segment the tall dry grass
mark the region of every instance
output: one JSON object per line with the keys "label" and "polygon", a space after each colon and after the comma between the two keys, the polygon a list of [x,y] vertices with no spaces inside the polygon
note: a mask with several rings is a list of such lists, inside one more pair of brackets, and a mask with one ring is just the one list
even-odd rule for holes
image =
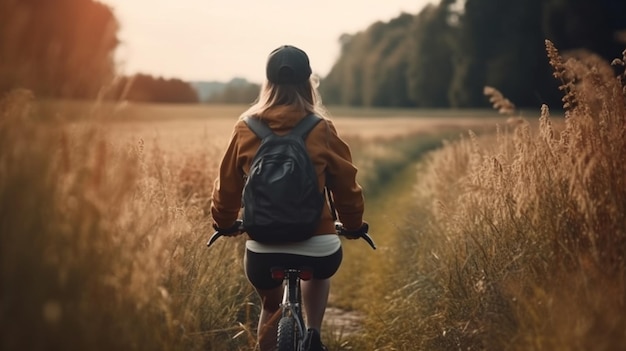
{"label": "tall dry grass", "polygon": [[[397,275],[389,275],[388,286],[394,291],[375,298],[376,317],[368,320],[368,339],[372,350],[475,350],[624,350],[626,343],[626,183],[626,165],[623,161],[626,149],[626,74],[620,73],[616,78],[611,67],[593,56],[564,58],[551,43],[546,42],[547,52],[564,94],[564,121],[552,120],[547,106],[543,106],[538,123],[516,116],[492,137],[477,137],[474,133],[433,153],[419,171],[415,203],[404,227],[394,233],[398,245],[393,246]],[[514,106],[495,90],[487,90],[496,108],[514,115]],[[623,72],[625,57],[612,62]]]}
{"label": "tall dry grass", "polygon": [[[234,120],[219,117],[223,109],[179,108],[134,105],[130,106],[79,102],[38,101],[28,91],[16,91],[3,98],[0,108],[0,177],[1,281],[0,348],[8,350],[20,349],[217,350],[251,350],[255,348],[255,327],[260,303],[243,276],[242,261],[242,239],[220,240],[209,250],[204,246],[211,231],[207,212],[216,169]],[[435,146],[437,140],[424,137],[418,141],[380,131],[383,149],[370,138],[348,137],[355,146],[355,158],[364,172],[361,180],[371,191],[415,156],[414,145],[420,145],[421,151]],[[358,338],[348,341],[330,321],[324,337],[336,350],[347,350],[358,343]],[[349,300],[355,290],[349,276],[343,281],[339,278],[333,288],[336,303]],[[347,247],[357,258],[371,249],[352,241]],[[346,260],[342,274],[359,271],[358,260]],[[182,122],[172,116],[187,115]]]}
{"label": "tall dry grass", "polygon": [[207,147],[205,152],[186,156],[174,155],[154,144],[148,147],[144,141],[120,144],[98,124],[42,123],[31,93],[17,90],[4,98],[0,108],[0,272],[2,293],[0,297],[1,349],[6,350],[183,350],[252,350],[255,342],[252,328],[258,312],[250,302],[253,297],[247,282],[241,277],[241,245],[218,243],[209,252],[205,245],[209,230],[205,212],[208,201],[207,187],[211,185],[220,147]]}

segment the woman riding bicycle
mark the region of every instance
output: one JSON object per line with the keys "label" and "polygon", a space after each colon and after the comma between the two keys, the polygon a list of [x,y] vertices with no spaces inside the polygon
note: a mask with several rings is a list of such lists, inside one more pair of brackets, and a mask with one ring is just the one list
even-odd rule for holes
{"label": "woman riding bicycle", "polygon": [[[287,133],[307,115],[314,114],[323,118],[310,132],[306,139],[306,147],[315,167],[321,193],[326,187],[331,191],[339,219],[347,232],[355,234],[351,238],[358,238],[358,234],[367,231],[367,224],[363,220],[364,201],[361,188],[356,179],[357,168],[353,164],[349,146],[339,137],[322,104],[317,89],[317,81],[312,75],[307,53],[295,47],[284,45],[271,52],[268,58],[266,69],[266,77],[257,100],[241,117],[235,125],[230,142],[221,162],[213,193],[211,211],[215,228],[233,233],[233,227],[239,225],[237,220],[240,209],[245,179],[261,141],[248,127],[243,119],[248,116],[262,120],[277,134],[282,135]],[[270,244],[247,240],[244,262],[246,276],[258,293],[263,303],[257,333],[261,351],[272,350],[276,347],[276,332],[282,293],[282,283],[271,278],[271,268],[295,263],[312,268],[313,279],[302,282],[302,299],[308,327],[304,343],[309,351],[326,350],[321,342],[320,332],[329,294],[330,279],[337,271],[342,260],[341,242],[336,232],[334,219],[328,204],[324,202],[325,208],[313,237],[304,241]]]}

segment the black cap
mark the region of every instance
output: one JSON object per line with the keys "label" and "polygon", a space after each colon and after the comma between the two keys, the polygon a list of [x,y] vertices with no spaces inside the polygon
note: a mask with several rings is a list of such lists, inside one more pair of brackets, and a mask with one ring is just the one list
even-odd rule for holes
{"label": "black cap", "polygon": [[288,45],[284,45],[271,52],[268,58],[266,70],[267,79],[274,84],[297,84],[302,83],[308,80],[312,72],[307,54],[302,50],[293,46]]}

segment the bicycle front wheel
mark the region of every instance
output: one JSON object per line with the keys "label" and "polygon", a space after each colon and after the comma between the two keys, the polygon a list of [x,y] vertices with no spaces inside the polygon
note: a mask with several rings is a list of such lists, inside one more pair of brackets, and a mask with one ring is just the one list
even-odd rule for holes
{"label": "bicycle front wheel", "polygon": [[278,347],[278,351],[298,351],[297,346],[298,340],[297,336],[296,319],[292,316],[285,316],[280,319],[278,327],[277,340]]}

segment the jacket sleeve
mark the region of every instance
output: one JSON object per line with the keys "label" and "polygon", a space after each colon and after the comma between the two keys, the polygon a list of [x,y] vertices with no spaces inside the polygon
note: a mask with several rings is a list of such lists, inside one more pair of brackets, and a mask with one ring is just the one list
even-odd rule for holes
{"label": "jacket sleeve", "polygon": [[220,164],[218,178],[215,180],[212,194],[211,213],[213,220],[218,227],[223,228],[227,228],[233,225],[237,218],[241,207],[241,199],[244,182],[244,173],[239,161],[239,149],[237,128],[235,128],[231,137],[230,141]]}
{"label": "jacket sleeve", "polygon": [[329,155],[327,173],[327,185],[332,192],[339,219],[347,230],[357,230],[363,223],[364,200],[361,187],[356,180],[357,170],[356,166],[352,162],[352,156],[349,146],[339,137],[335,128],[332,122],[328,121],[329,130],[328,137]]}

